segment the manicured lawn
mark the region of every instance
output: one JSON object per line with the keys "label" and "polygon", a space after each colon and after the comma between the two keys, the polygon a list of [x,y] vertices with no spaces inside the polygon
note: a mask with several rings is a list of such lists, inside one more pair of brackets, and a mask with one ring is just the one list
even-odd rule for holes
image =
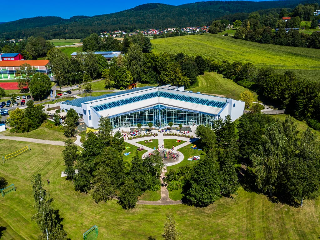
{"label": "manicured lawn", "polygon": [[146,140],[148,142],[143,141],[145,140],[137,142],[138,143],[143,145],[152,149],[156,148],[157,150],[158,146],[158,139],[152,139],[152,142],[150,142]]}
{"label": "manicured lawn", "polygon": [[148,190],[138,199],[148,201],[157,201],[161,199],[161,192],[160,190],[156,191],[152,191]]}
{"label": "manicured lawn", "polygon": [[[58,127],[54,126],[54,124],[48,121],[46,124],[46,122],[42,124],[39,128],[30,132],[20,133],[13,133],[8,130],[5,132],[1,134],[3,134],[7,136],[13,136],[31,138],[49,140],[60,141],[64,141],[68,139],[68,138],[64,136],[63,130],[62,127]],[[70,138],[74,140],[76,138]]]}
{"label": "manicured lawn", "polygon": [[[237,84],[231,80],[223,77],[223,75],[212,72],[206,72],[204,75],[198,76],[197,86],[193,86],[188,90],[192,90],[194,92],[198,92],[223,96],[230,98],[232,98],[238,100],[240,99],[240,94],[243,92],[249,90]],[[256,96],[254,97],[257,98],[256,93],[252,93]]]}
{"label": "manicured lawn", "polygon": [[183,161],[178,164],[171,166],[167,167],[168,171],[170,169],[176,169],[182,166],[189,165],[193,165],[198,161],[196,160],[189,161],[188,158],[195,156],[200,156],[200,158],[203,158],[205,155],[205,153],[201,150],[190,148],[195,145],[197,144],[190,144],[184,147],[179,149],[178,151],[180,151],[184,156],[184,157]]}
{"label": "manicured lawn", "polygon": [[101,81],[96,81],[91,83],[92,89],[93,91],[98,90],[109,90],[105,88],[105,80],[99,80]]}
{"label": "manicured lawn", "polygon": [[[162,239],[163,227],[166,220],[166,214],[173,214],[176,222],[176,227],[180,234],[180,239],[192,240],[197,239],[298,239],[317,239],[320,234],[319,221],[320,215],[319,208],[320,202],[319,198],[313,201],[305,200],[303,208],[295,208],[285,205],[270,202],[266,196],[244,191],[241,187],[233,198],[222,198],[206,208],[197,208],[184,205],[162,206],[155,206],[139,205],[133,210],[124,210],[113,200],[106,203],[96,204],[90,195],[85,194],[74,191],[73,183],[60,176],[64,169],[61,151],[64,147],[45,145],[30,144],[32,150],[12,159],[0,167],[0,175],[5,177],[10,184],[14,183],[17,187],[17,191],[8,194],[0,199],[0,225],[6,227],[1,239],[20,239],[37,240],[40,232],[32,217],[35,213],[31,182],[32,174],[41,173],[45,188],[54,199],[53,206],[59,210],[62,218],[64,227],[70,239],[81,239],[84,232],[94,225],[99,227],[99,239],[103,240],[114,239],[147,239],[150,235],[158,239]],[[4,140],[0,140],[1,154],[9,153],[23,147],[25,143]],[[51,181],[49,186],[46,182],[46,178]]]}
{"label": "manicured lawn", "polygon": [[180,138],[177,137],[177,139],[164,139],[164,148],[172,148],[172,146],[176,146],[175,147],[181,144],[187,142],[185,141],[180,140],[180,142],[178,142],[176,141]]}
{"label": "manicured lawn", "polygon": [[80,97],[93,96],[99,96],[109,94],[113,92],[92,92],[90,93],[83,93],[79,95]]}
{"label": "manicured lawn", "polygon": [[45,102],[44,104],[53,104],[59,102],[61,102],[69,100],[73,100],[76,98],[72,97],[61,97],[63,98],[58,98],[52,101]]}
{"label": "manicured lawn", "polygon": [[[135,156],[137,149],[137,147],[126,142],[125,141],[125,146],[126,148],[123,153],[123,157],[124,161],[130,163],[131,163],[132,158]],[[138,151],[138,154],[140,158],[141,158],[144,153],[148,151],[146,150],[142,150],[144,151]],[[126,156],[125,154],[124,156],[124,153],[129,153],[130,151],[130,154]]]}
{"label": "manicured lawn", "polygon": [[51,39],[53,40],[48,40],[56,46],[58,46],[73,45],[75,43],[80,43],[81,40],[79,39]]}
{"label": "manicured lawn", "polygon": [[153,52],[158,53],[169,52],[167,53],[176,54],[181,52],[186,54],[195,56],[199,55],[222,61],[225,60],[233,61],[250,62],[260,67],[270,66],[279,69],[283,69],[292,70],[297,73],[299,77],[306,78],[315,81],[319,81],[319,77],[313,78],[308,71],[300,71],[303,70],[311,70],[317,73],[316,76],[320,76],[319,64],[320,66],[320,49],[316,49],[293,47],[268,44],[262,44],[243,40],[235,39],[229,36],[227,37],[219,35],[209,34],[205,34],[203,35],[194,35],[178,37],[162,38],[151,40],[153,47]]}

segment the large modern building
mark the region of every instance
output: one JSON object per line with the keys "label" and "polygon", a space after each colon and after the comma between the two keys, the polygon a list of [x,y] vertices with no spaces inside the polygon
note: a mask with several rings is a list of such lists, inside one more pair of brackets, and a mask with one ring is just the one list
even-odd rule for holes
{"label": "large modern building", "polygon": [[229,114],[233,122],[244,113],[245,102],[234,100],[233,99],[195,93],[174,86],[166,85],[167,86],[137,88],[97,97],[86,97],[60,103],[61,108],[67,111],[72,108],[78,112],[83,118],[88,127],[98,128],[100,117],[109,117],[114,128],[123,127],[130,127],[135,126],[139,123],[146,126],[150,121],[155,126],[166,126],[170,122],[175,124],[190,125],[211,125],[213,121],[220,118],[224,119]]}

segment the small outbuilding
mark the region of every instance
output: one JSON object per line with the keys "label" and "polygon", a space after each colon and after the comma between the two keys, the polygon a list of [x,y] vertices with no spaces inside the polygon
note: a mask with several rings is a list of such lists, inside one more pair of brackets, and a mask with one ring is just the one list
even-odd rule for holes
{"label": "small outbuilding", "polygon": [[10,61],[23,60],[23,56],[19,53],[4,53],[0,55],[0,61]]}

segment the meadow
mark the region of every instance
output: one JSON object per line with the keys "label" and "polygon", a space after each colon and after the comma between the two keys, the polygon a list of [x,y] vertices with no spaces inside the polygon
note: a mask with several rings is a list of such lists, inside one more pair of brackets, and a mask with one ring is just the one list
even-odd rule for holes
{"label": "meadow", "polygon": [[82,47],[63,47],[59,48],[59,49],[66,54],[71,57],[71,54],[74,52],[82,52]]}
{"label": "meadow", "polygon": [[[99,239],[103,240],[110,239],[146,239],[151,236],[161,240],[166,216],[169,212],[174,215],[177,229],[182,239],[315,239],[319,237],[320,231],[318,220],[320,216],[319,209],[320,199],[313,201],[306,200],[302,209],[271,202],[264,196],[252,192],[248,192],[241,188],[233,198],[223,198],[206,208],[197,208],[184,205],[164,206],[155,206],[139,205],[133,210],[123,210],[114,200],[109,202],[96,204],[91,196],[74,191],[72,183],[59,176],[64,169],[61,151],[63,147],[46,145],[30,144],[32,150],[12,159],[0,167],[0,175],[5,177],[9,183],[14,183],[17,187],[17,191],[0,198],[0,224],[4,240],[13,239],[37,239],[39,232],[37,225],[31,218],[34,213],[31,181],[33,174],[41,173],[45,188],[54,199],[53,206],[59,210],[63,220],[64,227],[71,239],[82,239],[82,233],[95,224],[99,227]],[[20,142],[0,140],[1,154],[7,154],[25,146],[25,143]],[[50,186],[46,182],[46,178],[51,181]]]}
{"label": "meadow", "polygon": [[73,45],[76,43],[80,43],[81,39],[53,39],[48,41],[54,44],[54,46],[58,46]]}
{"label": "meadow", "polygon": [[[205,74],[203,75],[198,76],[198,80],[196,84],[190,87],[188,90],[192,90],[194,92],[199,92],[207,94],[212,94],[229,98],[232,98],[238,100],[240,99],[240,94],[244,92],[245,91],[250,91],[250,90],[237,84],[231,80],[223,77],[223,75],[215,73],[216,72],[205,72]],[[257,98],[257,94],[253,92],[252,92],[255,97],[256,100]]]}
{"label": "meadow", "polygon": [[187,36],[156,39],[152,40],[153,52],[157,53],[161,53],[165,52],[175,54],[181,52],[185,54],[194,56],[201,55],[201,56],[221,61],[225,60],[232,61],[250,62],[259,67],[265,67],[269,66],[281,70],[292,70],[297,73],[298,76],[308,79],[315,80],[320,80],[320,72],[319,68],[320,62],[320,49],[315,49],[292,47],[267,44],[261,44],[243,40],[235,39],[229,36],[216,35],[212,34],[206,34],[202,35],[193,35]]}

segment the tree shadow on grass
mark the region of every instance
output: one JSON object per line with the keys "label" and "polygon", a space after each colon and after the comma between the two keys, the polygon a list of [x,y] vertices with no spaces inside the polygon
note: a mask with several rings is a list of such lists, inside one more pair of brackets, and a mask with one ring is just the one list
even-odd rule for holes
{"label": "tree shadow on grass", "polygon": [[3,235],[3,232],[8,228],[1,226],[0,227],[0,240]]}

